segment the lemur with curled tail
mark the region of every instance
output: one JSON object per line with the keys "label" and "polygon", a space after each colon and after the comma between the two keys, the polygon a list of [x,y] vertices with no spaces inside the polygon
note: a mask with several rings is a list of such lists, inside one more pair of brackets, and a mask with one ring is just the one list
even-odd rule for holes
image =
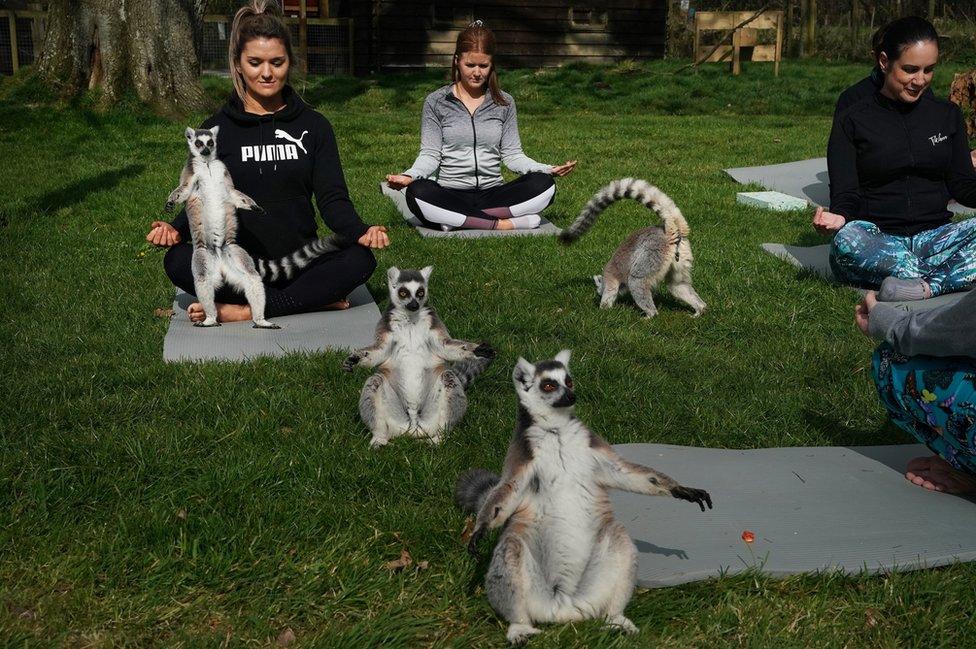
{"label": "lemur with curled tail", "polygon": [[600,214],[614,203],[625,198],[635,200],[658,213],[663,221],[663,226],[653,226],[637,230],[627,237],[615,251],[603,270],[602,276],[594,276],[602,308],[612,308],[620,290],[626,287],[641,310],[649,319],[658,313],[651,293],[656,285],[664,281],[673,297],[693,308],[695,318],[705,311],[706,305],[693,288],[691,280],[693,257],[688,238],[690,229],[680,210],[664,192],[646,181],[632,178],[626,178],[610,183],[594,195],[571,226],[560,232],[559,241],[568,244],[574,242],[593,226]]}
{"label": "lemur with curled tail", "polygon": [[433,268],[429,266],[419,271],[391,267],[387,273],[390,302],[377,327],[375,345],[352,352],[343,362],[343,370],[351,372],[355,366],[380,368],[364,384],[359,403],[360,415],[372,432],[371,447],[375,448],[386,444],[395,436],[408,435],[424,438],[432,444],[441,442],[443,433],[451,429],[462,417],[467,407],[466,387],[484,370],[496,354],[488,344],[467,342],[452,338],[432,307],[428,306],[429,290],[428,284]]}
{"label": "lemur with curled tail", "polygon": [[608,443],[574,416],[575,391],[569,368],[570,350],[563,350],[554,359],[533,364],[519,357],[512,376],[518,398],[518,420],[500,477],[480,468],[461,474],[455,486],[455,500],[464,511],[478,514],[468,550],[477,556],[477,546],[486,531],[503,525],[484,581],[489,604],[510,623],[507,633],[508,642],[520,643],[540,631],[534,624],[603,618],[609,626],[633,634],[638,628],[623,614],[635,588],[637,551],[624,526],[614,518],[608,489],[618,489],[649,495],[669,496],[698,504],[703,511],[713,506],[708,492],[683,486],[664,474],[621,458]]}
{"label": "lemur with curled tail", "polygon": [[168,196],[165,210],[170,213],[178,203],[185,203],[194,251],[190,262],[196,295],[205,312],[205,319],[194,325],[205,327],[218,326],[215,293],[222,284],[227,283],[243,292],[251,309],[254,327],[276,329],[280,327],[264,318],[265,294],[262,278],[271,281],[290,278],[317,257],[340,249],[338,237],[333,236],[313,241],[291,254],[276,260],[255,260],[236,243],[237,209],[262,210],[253,199],[236,189],[227,168],[216,156],[219,126],[209,129],[188,128],[184,131],[190,153],[181,173],[179,186]]}

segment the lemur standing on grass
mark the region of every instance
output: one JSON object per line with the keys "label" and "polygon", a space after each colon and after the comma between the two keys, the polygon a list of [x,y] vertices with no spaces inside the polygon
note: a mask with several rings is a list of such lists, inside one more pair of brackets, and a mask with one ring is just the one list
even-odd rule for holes
{"label": "lemur standing on grass", "polygon": [[196,295],[205,312],[205,320],[194,324],[203,327],[218,326],[215,292],[225,282],[243,291],[252,312],[254,327],[276,329],[280,327],[264,318],[265,292],[262,277],[270,281],[292,277],[296,271],[305,267],[316,257],[339,249],[335,235],[313,241],[291,254],[278,260],[257,260],[257,266],[248,253],[235,242],[237,227],[236,208],[263,211],[252,198],[236,189],[225,165],[216,157],[218,125],[208,129],[186,128],[185,133],[190,154],[180,176],[180,185],[169,194],[165,209],[170,213],[178,203],[185,203],[194,249],[191,265]]}
{"label": "lemur standing on grass", "polygon": [[517,429],[508,449],[501,477],[479,468],[460,475],[455,488],[455,498],[461,509],[478,515],[468,549],[477,556],[477,544],[487,530],[504,525],[485,578],[486,594],[493,608],[510,623],[506,637],[512,643],[520,643],[540,631],[533,624],[603,618],[608,625],[632,634],[639,629],[623,614],[635,587],[637,551],[624,526],[614,519],[608,489],[618,489],[650,495],[670,496],[712,508],[711,496],[703,490],[682,486],[664,474],[621,458],[608,444],[573,415],[575,393],[568,367],[570,352],[564,349],[555,359],[532,364],[519,357],[512,376],[519,400]]}
{"label": "lemur standing on grass", "polygon": [[594,195],[571,226],[559,233],[559,241],[568,244],[574,242],[592,227],[601,213],[612,204],[625,198],[635,200],[656,211],[664,222],[663,226],[653,226],[636,230],[620,244],[604,268],[602,276],[593,276],[601,298],[600,308],[612,308],[619,292],[624,287],[628,288],[635,302],[649,319],[658,313],[652,295],[652,289],[663,280],[673,296],[693,309],[695,318],[705,312],[706,304],[695,291],[691,283],[692,253],[688,239],[689,227],[679,208],[663,191],[644,180],[626,178],[610,183]]}
{"label": "lemur standing on grass", "polygon": [[407,435],[424,438],[433,444],[439,443],[443,434],[459,421],[468,406],[465,389],[490,363],[496,352],[488,345],[452,339],[432,307],[426,305],[429,295],[428,282],[433,268],[428,266],[419,271],[391,267],[387,274],[390,302],[377,328],[375,345],[352,352],[341,366],[347,372],[358,366],[380,368],[365,382],[359,404],[360,415],[372,432],[371,447],[386,445],[394,436]]}

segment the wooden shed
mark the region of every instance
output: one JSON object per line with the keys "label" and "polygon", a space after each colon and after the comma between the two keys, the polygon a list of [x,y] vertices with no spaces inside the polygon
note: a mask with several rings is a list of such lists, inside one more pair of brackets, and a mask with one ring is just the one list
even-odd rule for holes
{"label": "wooden shed", "polygon": [[499,43],[498,64],[505,67],[550,67],[576,61],[605,63],[627,59],[651,59],[664,57],[668,0],[487,0],[479,2],[420,0],[361,0],[337,3],[342,16],[354,18],[354,56],[356,73],[449,66],[457,33],[475,19],[482,19],[495,33]]}

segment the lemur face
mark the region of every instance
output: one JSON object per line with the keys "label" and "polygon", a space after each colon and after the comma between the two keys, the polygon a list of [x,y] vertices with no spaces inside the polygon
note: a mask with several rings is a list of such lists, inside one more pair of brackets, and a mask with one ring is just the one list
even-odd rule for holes
{"label": "lemur face", "polygon": [[402,270],[394,266],[388,270],[388,285],[391,304],[397,307],[413,312],[420,310],[427,303],[428,291],[428,281],[433,269],[431,265],[419,270],[406,269]]}
{"label": "lemur face", "polygon": [[215,126],[210,129],[197,129],[187,128],[185,134],[190,152],[192,156],[209,160],[215,156],[216,150],[216,140],[219,127]]}
{"label": "lemur face", "polygon": [[571,354],[570,350],[563,350],[552,360],[542,361],[533,365],[524,359],[519,357],[513,373],[513,380],[520,401],[532,411],[539,408],[562,409],[571,409],[575,402],[574,384],[568,369],[568,365]]}

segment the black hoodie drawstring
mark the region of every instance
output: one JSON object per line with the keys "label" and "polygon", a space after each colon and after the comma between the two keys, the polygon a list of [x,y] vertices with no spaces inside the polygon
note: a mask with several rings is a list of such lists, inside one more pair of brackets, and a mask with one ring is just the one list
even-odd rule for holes
{"label": "black hoodie drawstring", "polygon": [[[272,128],[273,134],[276,138],[276,120],[275,113],[272,113]],[[277,170],[277,156],[275,156],[275,162],[273,170],[276,172]]]}
{"label": "black hoodie drawstring", "polygon": [[259,162],[259,175],[263,175],[263,160],[262,156],[264,152],[263,131],[263,120],[258,119],[259,131],[259,142],[260,144],[258,152],[257,158]]}

